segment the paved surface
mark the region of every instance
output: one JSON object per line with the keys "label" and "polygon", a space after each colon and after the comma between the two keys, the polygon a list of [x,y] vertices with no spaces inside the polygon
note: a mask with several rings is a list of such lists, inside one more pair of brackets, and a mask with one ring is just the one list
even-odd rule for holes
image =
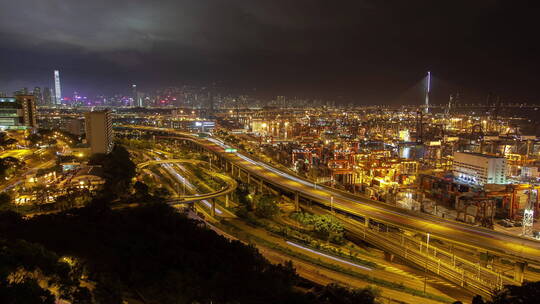
{"label": "paved surface", "polygon": [[373,219],[416,231],[430,233],[432,237],[455,242],[485,251],[490,251],[498,254],[527,260],[534,263],[540,263],[540,241],[510,235],[503,232],[491,230],[441,218],[400,208],[362,197],[344,193],[333,189],[323,188],[319,185],[316,190],[314,184],[301,178],[296,177],[239,153],[224,153],[228,146],[221,141],[213,138],[199,139],[192,135],[170,129],[164,129],[144,127],[132,127],[134,128],[166,132],[175,135],[189,137],[203,145],[208,149],[221,154],[232,163],[240,167],[254,176],[260,176],[268,182],[288,191],[299,192],[305,197],[330,205],[331,197],[333,197],[333,207],[352,214]]}

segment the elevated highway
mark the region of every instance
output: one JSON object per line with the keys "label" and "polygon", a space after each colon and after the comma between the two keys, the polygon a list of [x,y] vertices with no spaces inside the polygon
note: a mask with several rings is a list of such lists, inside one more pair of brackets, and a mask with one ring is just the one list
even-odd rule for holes
{"label": "elevated highway", "polygon": [[[228,195],[234,191],[237,187],[237,183],[234,179],[227,175],[209,170],[205,170],[206,173],[218,178],[225,182],[226,186],[216,191],[204,194],[177,196],[171,198],[166,201],[170,204],[177,204],[192,203],[197,201],[201,201],[212,200],[219,197],[225,196],[228,201]],[[186,163],[198,165],[207,164],[209,163],[202,161],[198,160],[186,159],[165,159],[163,160],[152,160],[137,164],[137,169],[142,169],[149,166],[154,165],[178,163]],[[216,204],[212,203],[213,212],[215,212],[215,205]]]}
{"label": "elevated highway", "polygon": [[[237,152],[233,153],[225,153],[226,144],[216,138],[197,138],[190,134],[167,129],[132,126],[125,126],[129,128],[150,131],[159,134],[178,137],[213,153],[224,165],[225,169],[233,175],[240,177],[243,173],[249,181],[256,178],[261,185],[264,183],[292,194],[297,205],[303,200],[307,200],[361,222],[368,228],[372,222],[380,223],[409,232],[424,234],[426,240],[429,234],[432,241],[436,239],[472,249],[480,253],[486,253],[515,262],[516,270],[513,277],[504,276],[500,274],[493,274],[491,270],[483,266],[478,265],[476,279],[482,282],[489,281],[491,287],[496,288],[503,284],[520,284],[523,278],[523,273],[526,263],[540,264],[540,242],[532,239],[524,238],[437,217],[426,214],[403,209],[364,197],[351,194],[327,187],[322,187],[311,182],[280,170],[260,161]],[[490,282],[492,276],[497,276],[496,281]],[[490,273],[487,279],[482,273]],[[429,259],[430,254],[428,250],[425,254]],[[467,276],[462,273],[462,280]],[[454,252],[446,254],[454,256]],[[424,248],[430,245],[426,242]],[[462,269],[454,272],[466,271]]]}

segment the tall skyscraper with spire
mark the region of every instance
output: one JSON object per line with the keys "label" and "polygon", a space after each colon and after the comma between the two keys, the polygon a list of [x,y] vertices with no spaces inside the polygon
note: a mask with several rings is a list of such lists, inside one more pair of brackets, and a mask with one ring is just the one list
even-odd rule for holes
{"label": "tall skyscraper with spire", "polygon": [[60,82],[59,71],[57,70],[54,71],[55,89],[55,100],[54,104],[57,105],[61,105],[61,98],[62,100],[61,93],[61,87]]}

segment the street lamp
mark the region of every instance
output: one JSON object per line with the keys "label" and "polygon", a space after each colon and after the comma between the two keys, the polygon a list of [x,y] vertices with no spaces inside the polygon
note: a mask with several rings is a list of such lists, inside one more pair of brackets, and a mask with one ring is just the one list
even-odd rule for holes
{"label": "street lamp", "polygon": [[332,196],[331,195],[330,205],[332,214],[333,212],[334,214],[333,205],[334,197]]}
{"label": "street lamp", "polygon": [[427,277],[428,258],[429,252],[429,247],[430,233],[427,233],[426,250],[426,254],[425,269],[424,286],[424,294],[426,293]]}
{"label": "street lamp", "polygon": [[183,189],[182,193],[185,197],[186,193],[186,180],[184,176],[182,176],[183,185]]}

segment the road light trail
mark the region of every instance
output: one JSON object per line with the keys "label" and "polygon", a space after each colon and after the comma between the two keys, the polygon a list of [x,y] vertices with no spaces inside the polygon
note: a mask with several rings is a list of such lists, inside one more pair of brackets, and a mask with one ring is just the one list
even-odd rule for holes
{"label": "road light trail", "polygon": [[[313,189],[314,184],[307,181],[283,172],[277,169],[239,153],[228,153],[223,150],[229,146],[214,138],[199,139],[190,134],[169,129],[164,131],[170,132],[174,136],[182,136],[222,156],[233,164],[258,177],[287,191],[298,193],[323,205],[329,205],[330,196],[334,196],[334,209],[345,214],[357,217],[367,218],[408,230],[424,233],[428,232],[443,241],[449,241],[469,247],[487,251],[498,255],[502,254],[510,258],[524,259],[533,264],[540,262],[540,242],[479,227],[474,227],[464,223],[456,222],[422,213],[414,212],[364,197],[344,193],[333,189],[327,188]],[[142,127],[144,129],[150,130],[155,129]]]}
{"label": "road light trail", "polygon": [[[297,182],[310,187],[314,187],[315,184],[299,178],[279,170],[262,162],[254,160],[236,151],[235,155],[244,160],[254,165],[262,167],[274,173],[286,178]],[[313,196],[320,199],[329,200],[332,196],[335,198],[339,198],[347,200],[352,199],[338,192],[328,189],[324,189],[324,191],[318,191],[320,192],[313,191],[312,197]],[[492,238],[492,233],[483,231],[479,231],[478,229],[471,228],[461,225],[457,223],[448,223],[447,225],[456,228],[467,230],[475,233],[479,233]],[[224,147],[228,146],[224,144],[220,141],[215,139],[207,139],[210,141]],[[403,216],[404,214],[400,212],[385,209],[384,211],[400,216]],[[355,203],[361,203],[359,200]],[[317,194],[321,192],[324,194]],[[382,208],[376,207],[378,209]]]}
{"label": "road light trail", "polygon": [[310,252],[339,262],[344,263],[351,266],[359,268],[364,270],[371,271],[372,269],[368,267],[363,266],[332,256],[313,250],[291,242],[287,241],[286,243],[293,246]]}
{"label": "road light trail", "polygon": [[[175,169],[169,164],[161,164],[161,166],[171,174],[177,181],[181,183],[185,183],[186,188],[187,188],[195,192],[196,190],[195,186],[190,182]],[[209,208],[212,208],[212,204],[206,200],[205,200],[200,201]],[[217,208],[216,209],[216,213],[220,215],[223,213],[222,211]],[[155,158],[158,160],[160,159]]]}

